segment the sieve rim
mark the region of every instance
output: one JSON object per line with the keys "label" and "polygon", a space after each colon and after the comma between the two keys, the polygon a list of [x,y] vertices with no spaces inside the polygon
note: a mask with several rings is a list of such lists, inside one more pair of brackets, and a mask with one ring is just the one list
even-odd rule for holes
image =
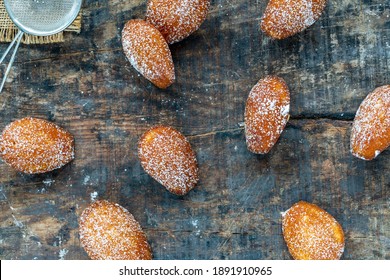
{"label": "sieve rim", "polygon": [[56,34],[62,31],[68,27],[77,17],[80,11],[82,3],[82,0],[75,0],[74,12],[71,16],[67,17],[68,20],[64,22],[61,26],[50,31],[51,32],[36,31],[36,29],[26,26],[19,21],[15,16],[15,15],[12,10],[9,6],[9,0],[3,0],[4,4],[4,5],[9,16],[13,23],[23,32],[31,35],[40,36],[48,36]]}

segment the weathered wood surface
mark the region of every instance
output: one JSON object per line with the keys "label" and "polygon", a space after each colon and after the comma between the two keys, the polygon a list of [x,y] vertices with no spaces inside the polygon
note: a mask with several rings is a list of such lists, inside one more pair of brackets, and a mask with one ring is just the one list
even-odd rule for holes
{"label": "weathered wood surface", "polygon": [[[315,25],[298,35],[282,41],[272,41],[259,31],[259,20],[268,1],[240,0],[230,1],[214,0],[208,17],[199,31],[184,41],[171,46],[177,77],[176,83],[165,91],[157,89],[135,71],[125,59],[120,42],[120,32],[127,19],[144,17],[146,0],[108,0],[97,1],[85,0],[83,6],[83,27],[80,35],[67,34],[66,43],[43,46],[21,46],[4,91],[0,96],[0,130],[15,119],[32,116],[48,119],[68,129],[76,138],[76,159],[63,168],[43,175],[26,175],[18,173],[0,160],[0,259],[88,259],[78,240],[78,218],[83,209],[95,198],[117,202],[130,210],[144,228],[152,247],[155,259],[291,259],[281,235],[281,213],[300,199],[315,203],[334,215],[344,228],[346,236],[346,249],[342,259],[390,259],[390,150],[385,151],[375,160],[367,162],[352,157],[349,151],[350,128],[355,113],[363,98],[376,87],[390,82],[390,4],[380,0],[369,1],[353,0],[330,1],[322,17]],[[136,146],[139,137],[147,128],[156,124],[172,125],[187,135],[197,153],[201,177],[199,186],[184,197],[177,197],[169,193],[143,171],[137,158]],[[252,86],[266,74],[278,74],[286,80],[292,93],[291,118],[277,145],[267,156],[252,155],[246,148],[242,125],[245,101]],[[1,45],[0,50],[4,51],[7,45]]]}

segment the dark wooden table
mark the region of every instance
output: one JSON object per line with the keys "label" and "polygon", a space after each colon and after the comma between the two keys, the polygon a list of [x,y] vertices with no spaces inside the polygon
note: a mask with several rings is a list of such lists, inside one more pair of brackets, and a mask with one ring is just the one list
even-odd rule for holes
{"label": "dark wooden table", "polygon": [[[66,42],[62,44],[21,46],[4,91],[0,96],[0,130],[15,119],[31,116],[47,119],[69,130],[76,139],[75,160],[60,170],[41,175],[20,174],[0,160],[0,259],[89,259],[79,243],[78,216],[93,199],[106,199],[121,204],[131,212],[144,228],[156,259],[291,259],[281,233],[281,213],[301,199],[314,203],[331,213],[341,224],[346,234],[346,245],[343,259],[390,259],[390,150],[386,151],[369,163],[353,157],[349,150],[350,129],[357,108],[366,95],[378,86],[390,83],[390,2],[379,0],[368,1],[354,0],[330,1],[320,20],[306,31],[282,41],[270,40],[259,29],[259,21],[268,1],[242,0],[213,0],[209,15],[199,30],[186,40],[171,46],[177,77],[176,83],[166,90],[160,90],[139,75],[125,58],[121,47],[120,34],[124,23],[131,18],[144,18],[147,0],[84,0],[83,5],[83,25],[81,34],[66,34]],[[197,154],[201,178],[198,187],[182,198],[172,195],[143,171],[137,157],[137,140],[146,129],[157,124],[172,125],[187,136]],[[242,125],[245,101],[253,85],[266,74],[277,74],[285,79],[291,90],[291,118],[279,141],[270,153],[264,156],[251,154],[247,149]],[[4,51],[8,44],[1,44],[0,51]]]}

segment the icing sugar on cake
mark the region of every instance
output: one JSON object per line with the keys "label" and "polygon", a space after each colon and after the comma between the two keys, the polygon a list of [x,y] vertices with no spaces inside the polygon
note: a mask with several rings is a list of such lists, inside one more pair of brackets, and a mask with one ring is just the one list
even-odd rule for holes
{"label": "icing sugar on cake", "polygon": [[175,80],[174,65],[169,47],[162,35],[154,26],[144,20],[134,19],[127,22],[122,31],[122,46],[125,54],[132,66],[147,79],[160,88],[165,88],[172,84]]}
{"label": "icing sugar on cake", "polygon": [[294,259],[317,260],[336,260],[340,258],[344,251],[344,233],[339,223],[327,212],[316,205],[302,201],[295,204],[282,215],[282,227],[283,235],[290,253]]}
{"label": "icing sugar on cake", "polygon": [[366,160],[370,160],[376,157],[390,145],[390,85],[386,85],[377,88],[365,98],[359,107],[356,113],[351,132],[351,151],[354,156]]}
{"label": "icing sugar on cake", "polygon": [[171,127],[163,126],[158,126],[152,128],[143,134],[139,141],[138,150],[138,154],[141,164],[145,171],[161,184],[167,188],[171,192],[178,195],[183,195],[187,193],[196,186],[198,179],[198,168],[195,154],[186,138],[179,132]]}
{"label": "icing sugar on cake", "polygon": [[266,8],[261,21],[261,29],[268,35],[276,39],[283,39],[302,31],[316,22],[321,15],[326,5],[326,0],[270,0]]}
{"label": "icing sugar on cake", "polygon": [[252,152],[262,154],[268,153],[275,144],[279,138],[286,125],[289,118],[290,98],[288,87],[283,79],[275,76],[268,76],[259,81],[252,89],[247,100],[245,110],[245,133],[248,149]]}
{"label": "icing sugar on cake", "polygon": [[74,138],[70,133],[53,123],[42,119],[28,117],[17,120],[9,124],[4,130],[0,138],[0,154],[6,163],[7,163],[17,170],[22,172],[31,174],[48,172],[63,166],[74,158]]}
{"label": "icing sugar on cake", "polygon": [[98,200],[86,208],[81,215],[79,221],[79,231],[81,244],[92,260],[147,260],[152,259],[151,249],[143,232],[141,227],[132,214],[126,209],[120,205],[103,200]]}
{"label": "icing sugar on cake", "polygon": [[153,24],[162,34],[169,44],[172,44],[180,41],[187,37],[192,33],[197,30],[204,21],[206,19],[210,5],[210,0],[149,0],[147,5],[146,20]]}

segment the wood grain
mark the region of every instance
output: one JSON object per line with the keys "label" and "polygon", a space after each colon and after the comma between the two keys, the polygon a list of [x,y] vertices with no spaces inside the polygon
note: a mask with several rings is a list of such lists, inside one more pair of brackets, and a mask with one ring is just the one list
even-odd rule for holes
{"label": "wood grain", "polygon": [[[390,82],[390,5],[378,0],[368,1],[352,0],[330,1],[321,19],[304,32],[282,41],[269,40],[259,29],[259,21],[267,1],[221,0],[212,1],[209,15],[199,30],[183,41],[171,46],[177,80],[168,90],[159,90],[136,72],[125,58],[120,43],[120,32],[127,19],[144,17],[147,1],[97,1],[85,0],[83,6],[83,25],[81,34],[66,34],[65,43],[39,46],[21,46],[5,87],[0,96],[0,131],[13,120],[28,116],[46,118],[65,128],[74,135],[76,143],[75,160],[61,169],[41,175],[19,174],[0,160],[0,259],[88,259],[79,242],[78,219],[81,212],[92,200],[101,198],[119,203],[133,213],[145,231],[156,259],[291,259],[281,233],[281,213],[300,199],[315,203],[333,215],[341,224],[346,234],[346,249],[342,259],[390,259],[390,151],[386,150],[375,160],[367,162],[354,158],[349,151],[350,129],[355,112],[364,97],[376,87]],[[200,170],[200,185],[184,197],[173,196],[143,171],[137,156],[137,142],[142,133],[155,124],[171,125],[186,135],[197,154]],[[250,90],[258,80],[268,74],[277,74],[285,79],[291,91],[291,118],[279,141],[267,156],[252,155],[247,149],[242,125],[245,102]],[[4,51],[8,45],[2,43],[0,50]]]}

